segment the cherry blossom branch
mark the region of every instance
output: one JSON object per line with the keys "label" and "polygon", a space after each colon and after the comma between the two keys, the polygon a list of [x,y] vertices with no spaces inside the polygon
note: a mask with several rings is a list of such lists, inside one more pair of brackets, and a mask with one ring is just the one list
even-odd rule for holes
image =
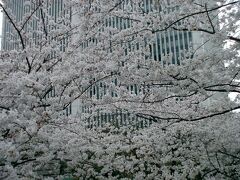
{"label": "cherry blossom branch", "polygon": [[[8,18],[10,23],[12,24],[18,35],[20,39],[23,51],[24,49],[25,51],[25,45],[23,37],[21,33],[21,29],[20,31],[18,28],[11,17],[10,16],[9,14],[3,5],[0,3],[0,7],[2,8],[4,13],[7,17]],[[27,56],[26,59],[25,57],[28,67],[28,74],[30,74],[32,67],[30,62]]]}

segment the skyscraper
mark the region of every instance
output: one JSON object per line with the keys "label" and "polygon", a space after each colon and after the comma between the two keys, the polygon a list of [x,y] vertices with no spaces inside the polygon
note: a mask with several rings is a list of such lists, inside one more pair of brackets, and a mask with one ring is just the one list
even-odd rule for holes
{"label": "skyscraper", "polygon": [[[24,34],[28,33],[28,39],[22,39],[32,46],[37,45],[42,38],[44,38],[42,34],[47,32],[51,30],[49,23],[51,21],[58,22],[59,19],[63,17],[67,18],[66,15],[70,13],[70,10],[66,10],[64,6],[64,0],[48,0],[44,1],[40,0],[8,0],[5,5],[9,13],[9,18],[5,13],[3,17],[2,42],[2,50],[11,50],[20,48],[20,39],[18,34],[12,23],[13,23],[18,27],[20,31]],[[63,39],[61,48],[62,52],[66,47],[66,43]]]}
{"label": "skyscraper", "polygon": [[[185,52],[202,43],[203,40],[199,32],[185,31],[179,31],[171,29],[167,29],[167,30],[154,33],[154,37],[149,43],[147,37],[144,37],[143,49],[148,49],[148,53],[144,55],[145,60],[149,60],[158,61],[163,67],[172,64],[181,65],[181,58],[186,56]],[[27,33],[29,33],[32,38],[27,42],[36,45],[43,37],[45,32],[49,30],[48,23],[51,20],[57,22],[59,17],[70,13],[70,21],[74,22],[78,22],[77,17],[71,14],[71,12],[65,12],[64,5],[64,0],[50,0],[44,1],[46,11],[44,12],[37,8],[42,1],[34,0],[8,0],[7,7],[12,10],[12,14],[15,18],[15,24],[26,19],[30,12],[33,12],[36,8],[36,12],[31,20],[27,22],[27,26],[24,26],[23,30]],[[2,47],[3,50],[7,50],[18,49],[20,45],[20,41],[17,33],[8,18],[4,16],[3,36]],[[125,112],[119,112],[108,114],[104,113],[102,114],[99,109],[98,115],[93,117],[89,122],[92,126],[100,126],[106,122],[111,122],[120,117],[120,122],[117,122],[120,126],[129,121],[129,114]],[[103,20],[103,27],[99,30],[104,31],[104,28],[114,28],[118,30],[125,30],[131,27],[132,23],[130,19],[118,17],[119,16],[107,16]],[[174,11],[174,8],[168,8],[164,10],[162,9],[160,4],[155,4],[153,0],[142,0],[142,10],[147,14],[153,11],[160,12],[169,13],[170,11]],[[84,102],[77,100],[67,110],[67,114],[74,114],[91,113],[91,112]],[[105,95],[100,92],[108,87],[100,82],[90,88],[88,92],[87,91],[89,97],[96,96],[98,99]],[[129,44],[123,48],[126,56],[133,50],[132,46],[135,46],[138,51],[141,47],[137,44]],[[119,6],[118,8],[124,11],[128,8],[130,1],[124,0]],[[129,86],[129,90],[137,94],[139,90],[135,84]],[[67,43],[64,39],[59,50],[64,51],[67,45]],[[88,41],[79,45],[83,49],[87,47],[89,42]],[[133,120],[138,122],[137,117],[132,116]],[[42,33],[36,35],[35,31],[42,32]],[[42,26],[38,23],[47,24]],[[138,121],[142,124],[142,119]],[[43,22],[42,16],[44,16],[44,20]],[[111,96],[115,96],[113,92]],[[24,24],[20,24],[20,26]]]}
{"label": "skyscraper", "polygon": [[[122,47],[124,51],[126,56],[134,51],[148,51],[143,57],[147,61],[156,61],[163,66],[172,65],[170,64],[181,65],[181,59],[187,54],[184,54],[194,46],[194,42],[196,47],[201,39],[199,33],[194,33],[190,31],[177,31],[170,28],[164,31],[154,33],[154,37],[150,41],[147,37],[143,37],[144,41],[142,45],[135,42],[133,43],[126,43]],[[109,113],[101,112],[103,110],[98,109],[94,116],[88,118],[88,123],[90,127],[99,126],[107,122],[112,123],[118,126],[129,124],[134,124],[134,126],[142,127],[151,125],[151,119],[150,121],[131,114],[126,111],[122,110],[117,110],[113,112]],[[123,31],[128,29],[132,27],[132,22],[130,18],[122,18],[118,16],[113,16],[109,15],[102,20],[101,25],[100,31],[103,32],[108,30],[106,29],[115,29],[119,31]],[[101,82],[94,84],[89,90],[87,95],[90,97],[94,97],[97,99],[101,99],[104,95],[108,85]],[[81,115],[87,113],[92,113],[91,108],[86,106],[84,101],[80,100],[76,100],[72,105],[72,113]],[[162,12],[161,5],[154,4],[154,1],[148,0],[142,0],[142,11],[147,14],[154,11],[158,12]],[[131,6],[131,1],[125,0],[116,8],[116,10],[125,11],[129,11],[129,6]],[[134,94],[138,95],[140,90],[137,84],[132,84],[127,88]],[[80,45],[83,49],[89,46],[86,42],[82,42]],[[113,81],[116,85],[119,83],[117,79],[113,79]],[[132,12],[134,11],[135,7],[130,7]],[[77,17],[73,17],[73,21],[77,21]],[[112,92],[112,96],[115,96],[114,92]],[[172,9],[168,9],[167,11],[174,10]],[[133,35],[133,39],[136,37]]]}

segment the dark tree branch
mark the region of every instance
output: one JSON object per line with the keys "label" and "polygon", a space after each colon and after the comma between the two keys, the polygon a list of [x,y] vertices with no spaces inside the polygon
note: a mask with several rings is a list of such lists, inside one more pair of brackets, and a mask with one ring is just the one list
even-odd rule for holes
{"label": "dark tree branch", "polygon": [[240,160],[240,157],[234,155],[229,153],[225,152],[219,150],[218,152],[225,155],[232,157],[232,158]]}
{"label": "dark tree branch", "polygon": [[[20,31],[18,28],[11,17],[10,16],[8,12],[6,10],[4,6],[0,3],[0,7],[2,8],[5,15],[6,15],[10,22],[13,26],[17,33],[20,39],[23,51],[24,49],[25,51],[25,45],[23,37],[21,33],[21,29]],[[32,67],[30,62],[28,58],[29,57],[26,57],[26,61],[28,66],[28,75],[31,71]]]}
{"label": "dark tree branch", "polygon": [[34,158],[32,159],[30,159],[24,160],[20,162],[14,162],[10,163],[14,166],[12,167],[16,167],[23,164],[37,160]]}
{"label": "dark tree branch", "polygon": [[48,34],[45,22],[44,14],[42,8],[40,10],[41,18],[43,26],[44,33],[45,35],[45,39],[47,39],[48,35]]}
{"label": "dark tree branch", "polygon": [[188,119],[179,117],[163,117],[155,115],[140,113],[135,114],[140,117],[144,117],[142,118],[153,120],[157,122],[157,120],[174,121],[175,119],[175,123],[184,122],[193,122],[202,120],[213,117],[221,115],[232,112],[232,111],[240,109],[240,106],[239,106],[232,108],[218,112],[209,114],[204,116],[201,116],[196,118],[192,118]]}
{"label": "dark tree branch", "polygon": [[231,5],[236,4],[240,1],[233,1],[235,2],[231,2],[220,6],[215,7],[211,9],[203,10],[205,11],[200,11],[193,13],[187,15],[182,17],[175,21],[169,24],[169,25],[162,29],[153,30],[150,32],[155,33],[161,31],[165,31],[170,28],[174,25],[183,20],[196,15],[203,14],[218,10],[218,9]]}
{"label": "dark tree branch", "polygon": [[205,8],[208,19],[210,24],[212,28],[212,32],[214,35],[215,31],[216,33],[215,28],[211,19],[209,15],[209,13],[207,8],[207,4],[205,4]]}
{"label": "dark tree branch", "polygon": [[90,83],[91,84],[87,86],[82,92],[67,103],[64,105],[64,109],[68,107],[72,102],[79,98],[85,93],[88,92],[86,91],[90,89],[88,88],[90,88],[95,84],[101,81],[110,77],[114,77],[112,76],[117,75],[119,74],[117,73],[113,74],[110,74],[98,79],[99,80],[96,80]]}
{"label": "dark tree branch", "polygon": [[2,106],[0,106],[0,108],[5,110],[10,111],[10,108]]}
{"label": "dark tree branch", "polygon": [[40,7],[42,3],[42,1],[31,13],[28,17],[23,24],[21,29],[19,31],[21,32],[24,28],[25,26],[35,13]]}
{"label": "dark tree branch", "polygon": [[240,43],[240,38],[238,38],[231,36],[227,36],[229,39],[237,42]]}

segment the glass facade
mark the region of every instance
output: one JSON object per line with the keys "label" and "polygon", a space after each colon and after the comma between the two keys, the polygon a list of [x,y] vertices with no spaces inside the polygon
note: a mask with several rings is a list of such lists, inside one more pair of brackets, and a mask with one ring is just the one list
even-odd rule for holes
{"label": "glass facade", "polygon": [[[184,52],[190,49],[192,45],[193,37],[192,32],[182,31],[166,30],[166,31],[154,33],[154,38],[148,40],[145,36],[145,44],[141,44],[134,42],[136,44],[129,43],[122,46],[126,56],[131,52],[135,50],[141,50],[141,48],[148,49],[148,51],[145,56],[145,60],[151,60],[158,61],[163,66],[172,64],[179,65],[181,64],[181,59],[184,55]],[[139,127],[144,127],[149,126],[152,122],[151,120],[147,120],[137,116],[132,115],[126,111],[120,110],[116,110],[115,112],[107,113],[101,113],[101,109],[98,109],[94,114],[93,118],[88,119],[88,127],[101,126],[108,122],[116,125],[117,126],[121,126],[129,124]],[[39,5],[37,0],[9,0],[7,6],[11,9],[13,14],[16,18],[16,22],[22,21],[25,14],[31,12]],[[20,42],[16,33],[8,19],[4,16],[3,34],[2,49],[7,50],[18,49],[20,46]],[[45,26],[46,29],[39,25],[42,14],[40,10],[37,10],[33,18],[27,24],[24,28],[24,31],[28,32],[32,32],[32,40],[28,42],[36,46],[43,37],[36,33],[36,31],[44,31],[50,27]],[[64,7],[64,0],[47,0],[45,1],[47,9],[46,24],[47,24],[50,19],[57,22],[59,17],[72,12],[63,11]],[[111,27],[120,30],[124,30],[131,27],[133,22],[127,18],[122,18],[115,16],[108,16],[103,20],[104,24],[100,30],[103,31],[107,28]],[[88,97],[93,98],[100,99],[105,95],[109,86],[103,82],[99,82],[90,88],[88,92]],[[149,13],[155,11],[167,13],[174,11],[174,8],[168,8],[163,11],[160,5],[154,2],[154,0],[143,0],[142,9],[145,13]],[[74,102],[74,107],[71,105],[66,108],[65,114],[69,115],[77,112],[81,114],[88,113],[92,114],[91,107],[89,107],[82,102],[78,103]],[[80,45],[83,50],[91,44],[98,44],[98,39],[93,38],[88,41],[81,44]],[[139,94],[140,88],[135,84],[128,86],[129,91],[134,94]],[[130,0],[125,0],[118,8],[122,10],[128,8]],[[63,39],[61,43],[60,50],[64,52],[67,45],[67,39]],[[51,97],[55,96],[54,90],[47,95]],[[117,78],[112,81],[117,85]],[[117,94],[113,92],[110,94],[114,97]],[[132,7],[133,12],[135,7]],[[109,51],[111,53],[111,47]]]}
{"label": "glass facade", "polygon": [[[175,31],[171,29],[168,30],[154,33],[154,37],[149,40],[146,36],[144,44],[137,43],[133,41],[128,43],[121,43],[121,45],[124,50],[126,56],[132,52],[136,50],[142,50],[142,53],[146,48],[145,59],[147,61],[158,61],[162,66],[166,66],[172,64],[181,65],[181,59],[185,57],[185,52],[192,48],[193,36],[192,32],[188,31]],[[96,113],[91,111],[91,106],[84,105],[84,101],[82,101],[73,105],[73,109],[77,109],[76,111],[80,114],[89,114],[93,115],[88,120],[88,125],[90,128],[94,127],[98,127],[108,123],[114,124],[116,126],[120,126],[129,125],[133,126],[137,128],[143,128],[148,126],[152,124],[153,120],[146,119],[142,117],[135,115],[123,110],[115,110],[115,112],[105,113],[101,113],[102,109],[98,109]],[[116,16],[106,16],[102,23],[103,25],[100,31],[102,32],[109,28],[109,29],[114,28],[120,31],[125,30],[132,27],[132,20],[127,18],[123,18]],[[101,99],[106,93],[106,89],[109,89],[109,85],[102,82],[97,83],[89,89],[88,94],[89,98]],[[150,13],[154,11],[162,12],[161,6],[154,5],[154,0],[143,0],[142,9],[145,13]],[[138,95],[141,89],[136,83],[127,87],[128,91],[134,94]],[[81,46],[83,50],[94,43],[97,44],[98,40],[92,41],[92,39],[87,42],[83,42],[80,46]],[[125,10],[131,1],[129,0],[124,0],[119,7],[119,10]],[[168,8],[165,13],[170,13],[168,12],[173,11],[177,8]],[[110,92],[112,97],[116,97],[118,95],[114,92]],[[117,79],[112,80],[117,87],[118,82],[119,83]],[[134,7],[132,7],[132,11],[134,11]],[[111,54],[111,46],[109,51]],[[133,40],[135,37],[133,34]]]}
{"label": "glass facade", "polygon": [[[14,24],[17,24],[20,29],[24,24],[24,28],[20,32],[28,33],[33,37],[25,39],[25,43],[31,46],[38,45],[43,37],[42,33],[39,33],[44,31],[45,33],[50,31],[52,27],[49,24],[50,21],[58,22],[58,20],[70,13],[70,10],[64,10],[64,0],[44,0],[43,5],[41,0],[8,0],[6,5],[11,11],[10,13],[13,20]],[[10,50],[17,49],[21,48],[20,40],[18,35],[12,24],[4,14],[3,23],[3,29],[2,33],[3,37],[2,42],[2,50]],[[61,51],[64,51],[67,45],[67,39],[63,39],[61,43],[61,48],[60,46]],[[43,11],[42,5],[47,7],[47,11]],[[32,17],[25,23],[29,15]]]}
{"label": "glass facade", "polygon": [[[45,1],[39,0],[8,0],[6,6],[10,10],[11,17],[14,23],[18,26],[19,30],[22,28],[21,31],[22,34],[28,34],[27,39],[24,39],[24,43],[29,46],[34,48],[34,46],[39,47],[41,44],[42,39],[46,39],[45,35],[49,41],[53,38],[48,33],[56,27],[51,26],[49,22],[53,21],[57,23],[61,21],[62,17],[72,17],[67,15],[71,13],[71,9],[66,9],[65,6],[64,0],[43,0]],[[22,48],[19,36],[11,23],[6,15],[4,15],[3,20],[3,29],[2,50],[6,51],[20,49]],[[62,38],[59,43],[59,50],[64,52],[68,44],[69,39],[66,34],[66,37]],[[55,97],[55,91],[54,89],[47,94],[46,98]],[[68,115],[71,114],[71,105],[69,105],[63,113]],[[55,52],[50,53],[47,58],[51,59],[55,58]],[[32,18],[28,19],[28,17],[30,14]],[[67,22],[71,22],[71,19],[68,19]],[[62,23],[66,24],[66,21]]]}

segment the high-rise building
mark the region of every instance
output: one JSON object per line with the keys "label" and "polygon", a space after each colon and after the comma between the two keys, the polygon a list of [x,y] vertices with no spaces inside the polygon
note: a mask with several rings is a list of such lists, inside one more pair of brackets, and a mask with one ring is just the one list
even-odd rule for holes
{"label": "high-rise building", "polygon": [[[4,13],[3,19],[2,38],[2,50],[10,50],[18,48],[19,42],[18,44],[19,39],[17,37],[16,33],[8,19]],[[6,7],[12,10],[11,11],[11,12],[15,18],[16,23],[17,22],[19,22],[22,20],[24,13],[28,12],[27,11],[27,8],[22,4],[24,4],[24,0],[11,0],[7,3]]]}
{"label": "high-rise building", "polygon": [[[167,30],[154,33],[154,37],[149,40],[146,36],[142,47],[138,44],[129,43],[123,47],[126,57],[130,52],[135,51],[132,49],[138,50],[142,48],[142,52],[148,49],[143,57],[147,61],[158,61],[162,66],[166,66],[172,64],[181,65],[181,60],[187,55],[186,52],[192,48],[196,48],[204,43],[200,32],[184,31],[178,31],[171,28]],[[88,123],[90,127],[95,127],[100,126],[108,122],[116,125],[121,126],[129,124],[139,127],[145,127],[152,123],[152,120],[145,119],[131,114],[126,111],[117,109],[113,112],[109,113],[102,112],[99,108],[93,117],[88,118]],[[112,16],[108,15],[103,19],[101,31],[104,31],[108,28],[114,28],[120,31],[125,29],[131,28],[132,24],[131,19],[126,18],[122,18],[118,16]],[[108,85],[101,82],[94,84],[89,90],[88,93],[88,97],[93,97],[97,99],[101,99],[104,95]],[[85,105],[85,101],[80,99],[73,102],[72,107],[72,113],[80,115],[85,114],[92,114],[91,108]],[[154,11],[158,12],[162,12],[161,5],[154,6],[154,1],[150,0],[143,0],[142,9],[146,14]],[[118,6],[120,11],[124,11],[125,9],[129,9],[129,5],[130,1],[126,0]],[[140,90],[137,85],[134,84],[129,86],[128,90],[137,95]],[[86,42],[82,42],[81,46],[83,49],[88,47],[88,44]],[[76,20],[79,17],[73,17],[73,21],[79,22]],[[115,84],[119,83],[117,79],[113,79]],[[174,11],[174,8],[170,8],[166,11]],[[134,11],[134,7],[132,7],[132,11]],[[114,96],[114,93],[111,95]]]}
{"label": "high-rise building", "polygon": [[[18,34],[12,23],[13,23],[18,27],[20,31],[24,34],[28,33],[28,39],[22,39],[32,46],[37,45],[43,37],[43,33],[50,31],[52,27],[48,26],[50,21],[58,22],[59,18],[66,17],[66,14],[70,14],[70,10],[66,10],[64,6],[64,0],[43,0],[45,1],[39,0],[8,0],[5,5],[9,12],[9,18],[5,13],[3,16],[2,37],[2,50],[7,50],[20,49],[21,45],[20,39]],[[66,47],[67,42],[63,40],[61,47],[60,47],[63,52]],[[11,20],[9,19],[10,16]]]}
{"label": "high-rise building", "polygon": [[[154,33],[154,37],[150,42],[146,42],[149,52],[143,57],[147,60],[152,60],[157,61],[164,66],[171,64],[181,65],[181,58],[185,56],[185,52],[192,48],[197,47],[203,44],[203,38],[201,37],[201,33],[189,31],[178,31],[171,29]],[[46,0],[45,5],[48,12],[43,12],[39,8],[33,17],[23,29],[25,31],[31,34],[32,40],[27,43],[37,44],[42,37],[41,35],[35,33],[35,31],[46,31],[46,29],[40,29],[45,26],[39,26],[39,23],[45,23],[40,20],[43,15],[46,17],[46,21],[52,20],[57,22],[58,18],[63,16],[66,14],[71,14],[71,10],[65,13],[64,4],[64,0]],[[129,120],[130,114],[118,110],[114,113],[109,114],[103,113],[101,113],[99,109],[98,115],[89,120],[89,126],[100,126],[107,122],[112,122],[116,120],[115,124],[122,125],[127,124],[127,121],[134,121],[142,126],[149,125],[149,121],[144,121],[136,116],[131,116],[132,120]],[[7,7],[12,10],[12,14],[15,18],[14,23],[24,22],[24,18],[37,8],[41,2],[40,0],[8,0]],[[3,24],[3,32],[2,49],[7,50],[18,49],[20,45],[20,41],[18,36],[12,25],[5,14]],[[123,30],[131,27],[131,19],[123,18],[116,16],[109,16],[104,18],[102,31],[104,31],[104,27],[108,27],[115,28],[119,30]],[[92,113],[83,101],[77,100],[67,109],[67,114],[77,114],[81,116],[82,113]],[[161,5],[155,5],[153,0],[143,0],[142,9],[147,13],[154,11],[162,12]],[[108,87],[100,82],[99,83],[91,87],[88,93],[89,97],[94,96],[101,99],[101,90]],[[125,0],[119,7],[122,10],[128,8],[129,4],[129,0]],[[78,22],[77,16],[70,16],[70,21],[73,23]],[[137,94],[138,92],[137,86],[132,85],[129,89]],[[60,49],[63,52],[67,44],[64,40]],[[88,42],[85,42],[79,45],[84,49],[88,46]],[[124,49],[126,56],[130,50],[130,49],[125,47]],[[174,8],[168,8],[165,13],[169,11],[174,11]],[[136,43],[136,49],[140,48]],[[48,28],[47,24],[44,28]]]}

